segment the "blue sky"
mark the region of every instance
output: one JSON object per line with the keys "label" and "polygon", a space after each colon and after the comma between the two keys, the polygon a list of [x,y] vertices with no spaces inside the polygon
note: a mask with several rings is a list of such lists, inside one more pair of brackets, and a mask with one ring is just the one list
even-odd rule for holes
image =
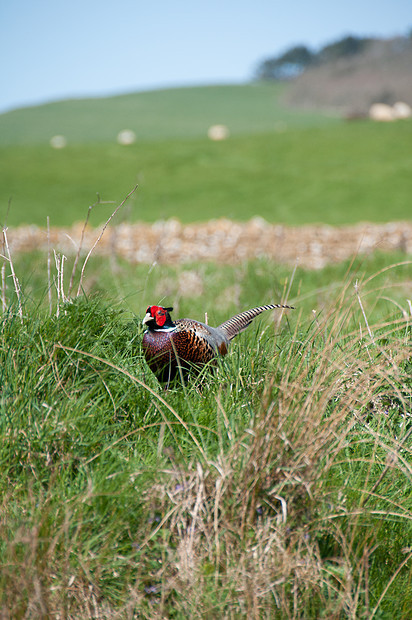
{"label": "blue sky", "polygon": [[159,1],[121,0],[110,2],[103,0],[2,0],[0,10],[0,44],[1,64],[0,111],[71,97],[102,96],[147,89],[188,85],[244,82],[250,80],[258,63],[265,58],[276,55],[295,44],[303,43],[315,49],[348,34],[388,36],[408,33],[412,28],[412,0],[348,0],[341,2],[326,0],[255,0]]}

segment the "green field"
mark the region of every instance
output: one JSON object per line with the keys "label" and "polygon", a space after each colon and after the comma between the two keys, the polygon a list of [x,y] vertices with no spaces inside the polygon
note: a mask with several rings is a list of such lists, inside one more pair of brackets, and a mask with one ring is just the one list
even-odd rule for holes
{"label": "green field", "polygon": [[[1,612],[6,617],[226,618],[231,617],[374,618],[408,620],[411,606],[412,466],[411,440],[412,420],[410,284],[410,264],[389,267],[403,257],[377,255],[313,273],[258,261],[233,267],[208,264],[150,268],[97,257],[88,266],[84,283],[88,295],[59,305],[54,284],[50,310],[47,288],[46,255],[18,257],[13,266],[22,286],[21,314],[10,276],[0,334],[2,381],[0,428],[0,486]],[[278,323],[265,316],[234,341],[230,353],[202,383],[162,390],[142,360],[140,320],[148,304],[162,300],[175,306],[176,315],[203,319],[206,310],[211,324],[217,324],[238,310],[283,298],[297,307]],[[188,271],[198,277],[198,291],[179,289]],[[66,263],[65,293],[73,263]]]}
{"label": "green field", "polygon": [[[8,225],[31,223],[44,226],[48,215],[53,226],[67,225],[84,219],[88,206],[99,198],[118,204],[138,182],[138,190],[128,204],[127,217],[130,221],[153,221],[174,216],[184,222],[203,221],[221,216],[244,221],[258,214],[271,222],[292,225],[319,222],[332,225],[348,224],[363,221],[383,222],[410,218],[412,187],[412,123],[373,124],[366,121],[352,124],[342,123],[321,127],[293,128],[288,131],[239,136],[217,143],[201,138],[140,142],[127,147],[109,143],[71,145],[57,152],[47,145],[13,146],[1,148],[0,203],[3,222],[11,200]],[[112,204],[95,210],[93,223],[105,221],[113,208]]]}

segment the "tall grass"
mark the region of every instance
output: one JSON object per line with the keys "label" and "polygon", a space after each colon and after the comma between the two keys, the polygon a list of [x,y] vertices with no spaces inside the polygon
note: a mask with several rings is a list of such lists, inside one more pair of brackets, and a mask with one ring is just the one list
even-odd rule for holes
{"label": "tall grass", "polygon": [[[412,507],[411,314],[407,299],[407,278],[400,279],[396,289],[384,285],[386,270],[362,275],[359,265],[350,267],[335,288],[318,272],[318,286],[329,291],[319,312],[311,313],[300,274],[284,286],[298,310],[280,321],[263,321],[235,340],[230,355],[220,361],[216,374],[207,374],[202,381],[163,391],[144,363],[140,346],[141,324],[124,299],[82,294],[57,306],[57,288],[53,283],[52,313],[45,287],[27,294],[17,261],[14,272],[22,283],[22,320],[13,287],[8,288],[0,332],[1,383],[0,414],[0,481],[1,613],[4,618],[45,617],[90,618],[259,618],[409,618],[412,601],[411,573]],[[230,289],[232,276],[239,286],[258,286],[260,296],[273,287],[274,264],[243,265],[243,280],[229,266],[220,274]],[[203,309],[214,306],[217,294],[212,287],[201,295]],[[157,285],[148,275],[139,295],[154,294]],[[118,263],[115,278],[130,281],[130,273]],[[392,267],[391,284],[406,266]],[[230,301],[216,311],[217,317],[232,308]],[[63,281],[52,268],[55,283]],[[93,268],[84,278],[93,278]]]}

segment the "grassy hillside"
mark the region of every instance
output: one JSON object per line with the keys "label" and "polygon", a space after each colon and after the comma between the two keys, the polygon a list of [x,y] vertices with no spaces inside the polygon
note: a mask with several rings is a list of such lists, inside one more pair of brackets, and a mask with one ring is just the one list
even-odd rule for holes
{"label": "grassy hillside", "polygon": [[[377,256],[317,272],[315,276],[298,268],[293,278],[287,269],[263,260],[240,266],[135,267],[99,258],[89,264],[85,284],[90,296],[57,305],[55,286],[49,312],[45,256],[16,259],[15,271],[22,283],[21,320],[11,278],[7,277],[6,309],[0,323],[1,386],[0,414],[0,553],[0,612],[3,617],[142,618],[268,617],[409,619],[411,606],[412,466],[411,438],[410,289],[410,265],[388,267],[388,259]],[[148,303],[164,300],[175,305],[176,315],[202,319],[207,310],[211,324],[223,320],[238,309],[282,298],[297,306],[279,322],[268,315],[234,341],[230,354],[202,384],[162,390],[142,359],[140,319]],[[202,287],[179,288],[188,270],[197,275]],[[90,294],[97,289],[107,291],[103,299]]]}
{"label": "grassy hillside", "polygon": [[285,86],[274,84],[257,83],[248,85],[184,88],[142,92],[114,97],[95,99],[66,100],[39,106],[15,110],[0,115],[0,145],[23,145],[48,143],[53,135],[64,135],[69,144],[81,144],[93,142],[115,142],[118,132],[124,129],[134,130],[139,141],[200,137],[205,136],[210,125],[226,123],[232,135],[249,134],[273,130],[280,122],[294,126],[321,125],[333,121],[322,113],[293,111],[279,103],[279,97]]}
{"label": "grassy hillside", "polygon": [[[10,197],[12,202],[7,224],[34,223],[44,227],[48,215],[52,225],[65,225],[84,219],[88,206],[96,201],[98,192],[103,201],[120,202],[137,182],[140,186],[121,216],[151,222],[161,218],[177,217],[185,223],[224,216],[244,221],[257,214],[270,221],[294,225],[317,222],[336,225],[368,220],[378,222],[410,218],[410,197],[412,193],[412,156],[410,146],[412,139],[412,122],[404,122],[382,125],[364,121],[356,123],[341,123],[330,126],[306,128],[244,136],[235,136],[224,142],[214,143],[205,138],[142,142],[126,147],[111,143],[77,144],[56,152],[47,145],[3,147],[0,151],[1,172],[0,179],[1,220],[4,221]],[[94,223],[102,221],[112,212],[113,204],[95,209],[92,219]]]}

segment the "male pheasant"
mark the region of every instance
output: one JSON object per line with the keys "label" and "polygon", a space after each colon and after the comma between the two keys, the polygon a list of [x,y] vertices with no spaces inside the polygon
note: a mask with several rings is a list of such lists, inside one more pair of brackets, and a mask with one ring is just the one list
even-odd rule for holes
{"label": "male pheasant", "polygon": [[152,306],[148,307],[142,324],[148,327],[144,334],[142,344],[145,358],[150,368],[160,382],[169,385],[179,372],[185,379],[191,370],[200,371],[201,367],[215,359],[219,354],[223,356],[227,353],[229,342],[237,335],[248,327],[253,319],[265,311],[279,308],[293,309],[292,305],[270,304],[250,309],[232,317],[217,327],[212,327],[201,322],[186,318],[172,321],[170,312],[174,309],[170,307]]}

